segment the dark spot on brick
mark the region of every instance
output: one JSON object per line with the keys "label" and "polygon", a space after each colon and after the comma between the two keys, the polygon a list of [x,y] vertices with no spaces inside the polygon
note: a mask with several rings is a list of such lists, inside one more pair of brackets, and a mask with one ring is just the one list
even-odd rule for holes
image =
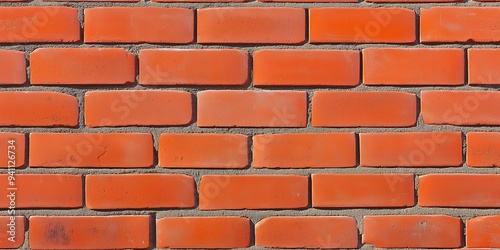
{"label": "dark spot on brick", "polygon": [[46,238],[51,242],[58,245],[68,245],[70,242],[70,238],[67,232],[66,226],[61,223],[51,223],[46,226],[45,233]]}

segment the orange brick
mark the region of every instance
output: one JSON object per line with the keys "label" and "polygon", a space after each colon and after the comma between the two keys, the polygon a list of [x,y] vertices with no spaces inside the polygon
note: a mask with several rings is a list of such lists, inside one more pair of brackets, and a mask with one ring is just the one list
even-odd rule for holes
{"label": "orange brick", "polygon": [[311,8],[309,11],[309,35],[311,43],[410,43],[415,42],[416,38],[415,25],[415,11],[401,8]]}
{"label": "orange brick", "polygon": [[290,175],[205,175],[201,179],[199,189],[199,209],[203,210],[240,209],[295,209],[308,207],[308,179],[306,176]]}
{"label": "orange brick", "polygon": [[223,85],[240,86],[247,85],[249,80],[248,63],[248,53],[243,51],[232,49],[214,50],[216,49],[190,50],[166,49],[158,50],[148,49],[146,50],[141,50],[139,56],[140,60],[139,71],[139,81],[141,85],[194,85],[198,86],[205,85]]}
{"label": "orange brick", "polygon": [[462,140],[460,132],[410,132],[406,133],[390,132],[385,133],[363,133],[359,135],[360,139],[360,165],[367,167],[457,167],[462,165]]}
{"label": "orange brick", "polygon": [[183,44],[192,43],[194,39],[194,11],[189,9],[181,8],[132,7],[100,7],[85,9],[84,36],[85,43],[164,43]]}
{"label": "orange brick", "polygon": [[153,139],[151,134],[141,133],[111,133],[107,134],[101,133],[32,133],[30,136],[30,167],[85,167],[108,168],[145,168],[153,165]]}
{"label": "orange brick", "polygon": [[126,215],[120,216],[111,216],[31,216],[29,222],[30,222],[29,233],[29,244],[31,249],[110,249],[125,248],[142,249],[149,248],[150,244],[150,216],[130,216]]}
{"label": "orange brick", "polygon": [[253,157],[252,166],[255,168],[319,168],[342,167],[354,167],[356,164],[356,141],[354,133],[312,133],[310,134],[271,134],[257,135],[253,137]]}
{"label": "orange brick", "polygon": [[414,206],[415,202],[414,197],[414,181],[413,174],[312,174],[312,206],[318,208],[356,207],[407,207]]}
{"label": "orange brick", "polygon": [[158,155],[160,166],[168,168],[243,168],[247,167],[249,163],[248,154],[248,137],[240,134],[204,134],[162,134],[160,137]]}
{"label": "orange brick", "polygon": [[168,91],[156,90],[152,91],[146,90],[135,90],[115,91],[107,90],[105,91],[94,91],[86,92],[85,97],[84,109],[85,113],[85,124],[89,127],[97,127],[108,126],[112,127],[119,126],[149,126],[186,125],[190,123],[192,119],[192,96],[189,92],[179,91]]}
{"label": "orange brick", "polygon": [[18,133],[0,132],[0,168],[8,168],[12,169],[12,167],[18,168],[24,166],[25,162],[26,142],[26,135],[24,134]]}
{"label": "orange brick", "polygon": [[58,92],[24,91],[20,92],[6,91],[1,91],[0,96],[0,126],[27,127],[73,127],[78,125],[78,102],[76,97]]}
{"label": "orange brick", "polygon": [[377,248],[457,248],[461,246],[462,237],[461,226],[461,219],[443,215],[396,215],[394,216],[368,216],[364,217],[364,224],[363,243],[373,245]]}
{"label": "orange brick", "polygon": [[206,91],[198,92],[197,113],[197,125],[200,127],[306,127],[307,108],[306,92],[300,91],[257,91],[243,90],[214,91],[210,90]]}
{"label": "orange brick", "polygon": [[360,55],[358,51],[348,50],[259,50],[254,52],[253,61],[253,86],[355,86],[359,84],[360,80]]}
{"label": "orange brick", "polygon": [[0,208],[10,208],[13,204],[11,201],[15,201],[13,209],[20,208],[79,208],[83,207],[82,175],[52,174],[15,174],[0,174],[0,179],[3,180],[0,185],[1,189],[0,195],[7,198],[0,199]]}
{"label": "orange brick", "polygon": [[34,85],[68,85],[72,84],[109,85],[127,84],[135,82],[135,56],[124,49],[114,48],[40,48],[31,53],[30,65],[31,73],[31,83]]}
{"label": "orange brick", "polygon": [[483,207],[488,208],[493,207],[500,208],[500,175],[490,174],[428,174],[420,177],[418,192],[420,206],[429,207],[473,207],[478,208]]}
{"label": "orange brick", "polygon": [[466,221],[466,244],[469,249],[469,247],[488,248],[488,247],[495,248],[500,248],[500,216],[497,215],[493,216],[484,216],[476,217]]}
{"label": "orange brick", "polygon": [[256,224],[255,235],[255,242],[257,246],[273,248],[358,248],[358,235],[356,222],[355,218],[339,216],[280,216],[278,217],[268,217],[260,221]]}
{"label": "orange brick", "polygon": [[468,49],[468,81],[470,85],[486,85],[493,84],[495,85],[500,84],[500,49]]}
{"label": "orange brick", "polygon": [[138,2],[141,0],[42,0],[45,2]]}
{"label": "orange brick", "polygon": [[374,3],[440,3],[457,2],[462,3],[465,1],[463,0],[367,0],[367,2]]}
{"label": "orange brick", "polygon": [[58,6],[36,7],[4,7],[0,8],[0,23],[3,23],[0,27],[0,43],[46,43],[50,42],[65,43],[77,42],[80,41],[80,23],[78,19],[78,10],[74,8]]}
{"label": "orange brick", "polygon": [[195,196],[194,181],[192,177],[184,175],[172,174],[111,174],[107,175],[86,175],[86,206],[90,209],[140,209],[163,208],[187,208],[194,207],[195,201]]}
{"label": "orange brick", "polygon": [[297,8],[274,8],[252,7],[231,7],[227,8],[209,8],[197,10],[197,42],[203,44],[301,44],[305,42],[306,22],[305,10]]}
{"label": "orange brick", "polygon": [[428,9],[421,8],[420,13],[420,39],[422,43],[445,42],[500,42],[500,34],[497,27],[500,23],[497,17],[500,15],[500,8],[490,7],[432,7]]}
{"label": "orange brick", "polygon": [[500,167],[500,133],[488,132],[468,132],[467,135],[467,150],[466,154],[467,158],[467,165],[473,167]]}
{"label": "orange brick", "polygon": [[368,92],[342,91],[315,91],[312,100],[312,125],[316,127],[407,127],[416,125],[417,115],[417,104],[416,95],[403,92],[388,92],[384,91]]}
{"label": "orange brick", "polygon": [[421,92],[421,113],[425,124],[441,124],[464,125],[500,125],[500,114],[497,107],[500,105],[500,93],[496,91],[480,91],[476,90],[472,91],[441,91],[425,90]]}
{"label": "orange brick", "polygon": [[26,83],[26,63],[25,52],[9,50],[0,50],[0,58],[3,58],[0,62],[0,85],[21,85]]}
{"label": "orange brick", "polygon": [[460,85],[464,85],[464,64],[464,49],[452,49],[403,48],[369,48],[363,50],[363,81],[365,85]]}
{"label": "orange brick", "polygon": [[0,231],[0,248],[8,248],[12,249],[14,248],[19,249],[24,244],[25,238],[25,230],[26,224],[24,216],[0,216],[0,224],[5,229]]}
{"label": "orange brick", "polygon": [[250,220],[243,217],[169,217],[157,220],[156,225],[156,230],[157,247],[164,248],[245,248],[250,246]]}

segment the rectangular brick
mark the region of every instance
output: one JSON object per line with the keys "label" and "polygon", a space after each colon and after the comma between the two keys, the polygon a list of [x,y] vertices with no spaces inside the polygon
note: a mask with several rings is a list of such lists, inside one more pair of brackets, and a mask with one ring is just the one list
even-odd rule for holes
{"label": "rectangular brick", "polygon": [[307,115],[307,101],[306,92],[300,91],[271,91],[231,90],[210,90],[206,91],[198,92],[197,99],[197,125],[200,127],[305,127]]}
{"label": "rectangular brick", "polygon": [[360,52],[351,50],[259,50],[253,53],[253,86],[355,86],[359,84],[360,80]]}
{"label": "rectangular brick", "polygon": [[153,139],[151,134],[141,133],[36,133],[30,133],[30,167],[67,167],[108,168],[146,168],[153,165]]}
{"label": "rectangular brick", "polygon": [[500,49],[474,49],[472,48],[467,50],[468,60],[468,81],[469,85],[496,85],[500,84]]}
{"label": "rectangular brick", "polygon": [[417,119],[417,100],[414,94],[403,92],[373,91],[362,92],[354,91],[315,91],[312,100],[312,126],[317,127],[404,127],[415,126]]}
{"label": "rectangular brick", "polygon": [[19,168],[25,165],[26,140],[26,135],[21,133],[0,132],[0,168],[8,168],[12,171],[12,168]]}
{"label": "rectangular brick", "polygon": [[365,85],[395,85],[399,86],[410,85],[416,86],[429,85],[463,85],[465,80],[465,75],[464,70],[465,64],[464,49],[450,49],[442,48],[438,49],[416,48],[369,48],[363,50],[363,81]]}
{"label": "rectangular brick", "polygon": [[291,175],[203,175],[199,185],[199,210],[206,210],[260,209],[299,209],[307,207],[308,203],[308,180],[307,176]]}
{"label": "rectangular brick", "polygon": [[462,136],[460,132],[396,132],[387,132],[385,133],[362,133],[359,135],[360,141],[360,165],[367,167],[457,167],[462,165]]}
{"label": "rectangular brick", "polygon": [[197,10],[197,42],[203,44],[300,44],[305,42],[305,35],[306,29],[305,24],[306,18],[304,9],[294,8],[274,8],[252,7],[227,7],[225,8],[209,8]]}
{"label": "rectangular brick", "polygon": [[185,44],[194,42],[194,11],[186,8],[168,8],[146,7],[99,7],[97,8],[88,8],[84,10],[85,21],[84,24],[84,39],[85,43],[140,43]]}
{"label": "rectangular brick", "polygon": [[0,85],[21,85],[26,83],[26,63],[25,52],[10,50],[4,50],[0,49],[0,58],[3,58],[0,62]]}
{"label": "rectangular brick", "polygon": [[466,149],[467,165],[473,167],[500,167],[500,133],[496,132],[468,132],[466,141],[467,143]]}
{"label": "rectangular brick", "polygon": [[208,86],[212,85],[217,86],[221,85],[226,86],[240,86],[247,85],[249,80],[249,62],[248,53],[242,50],[230,49],[191,49],[187,50],[171,49],[164,49],[158,50],[152,49],[140,50],[139,57],[140,61],[139,70],[139,83],[142,85],[157,85],[166,86],[181,85]]}
{"label": "rectangular brick", "polygon": [[271,134],[255,135],[253,138],[253,157],[252,166],[255,168],[320,168],[343,167],[354,167],[356,164],[356,139],[354,133],[311,133],[309,134]]}
{"label": "rectangular brick", "polygon": [[401,8],[311,8],[309,11],[309,35],[311,43],[413,43],[416,39],[415,11]]}

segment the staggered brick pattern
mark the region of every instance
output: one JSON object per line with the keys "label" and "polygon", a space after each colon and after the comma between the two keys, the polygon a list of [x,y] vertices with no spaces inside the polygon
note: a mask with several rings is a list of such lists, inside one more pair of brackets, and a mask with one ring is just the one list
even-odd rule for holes
{"label": "staggered brick pattern", "polygon": [[0,0],[0,169],[0,248],[37,249],[64,249],[249,248],[327,248],[356,249],[389,248],[500,249],[500,123],[500,0],[271,0],[66,0]]}

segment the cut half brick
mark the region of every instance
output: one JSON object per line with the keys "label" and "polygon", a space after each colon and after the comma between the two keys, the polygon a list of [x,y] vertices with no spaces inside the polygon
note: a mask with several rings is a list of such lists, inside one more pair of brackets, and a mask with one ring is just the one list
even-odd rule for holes
{"label": "cut half brick", "polygon": [[[11,168],[18,168],[24,166],[25,162],[26,142],[26,135],[20,133],[0,132],[0,168],[9,168],[10,171],[14,170]],[[16,155],[13,158],[12,155]]]}
{"label": "cut half brick", "polygon": [[5,230],[0,231],[0,248],[20,249],[24,243],[25,239],[26,219],[24,216],[0,216],[0,225],[4,226]]}
{"label": "cut half brick", "polygon": [[474,49],[472,48],[467,50],[468,52],[468,79],[469,85],[500,85],[500,49]]}
{"label": "cut half brick", "polygon": [[25,52],[10,50],[0,50],[0,58],[3,58],[0,62],[0,85],[21,85],[26,83],[26,63]]}
{"label": "cut half brick", "polygon": [[467,165],[473,167],[500,167],[500,133],[492,132],[469,132],[466,139],[467,145],[467,151],[466,155],[467,159]]}
{"label": "cut half brick", "polygon": [[484,216],[476,217],[466,221],[466,244],[468,248],[476,247],[479,248],[500,248],[500,216],[497,215],[493,216]]}

